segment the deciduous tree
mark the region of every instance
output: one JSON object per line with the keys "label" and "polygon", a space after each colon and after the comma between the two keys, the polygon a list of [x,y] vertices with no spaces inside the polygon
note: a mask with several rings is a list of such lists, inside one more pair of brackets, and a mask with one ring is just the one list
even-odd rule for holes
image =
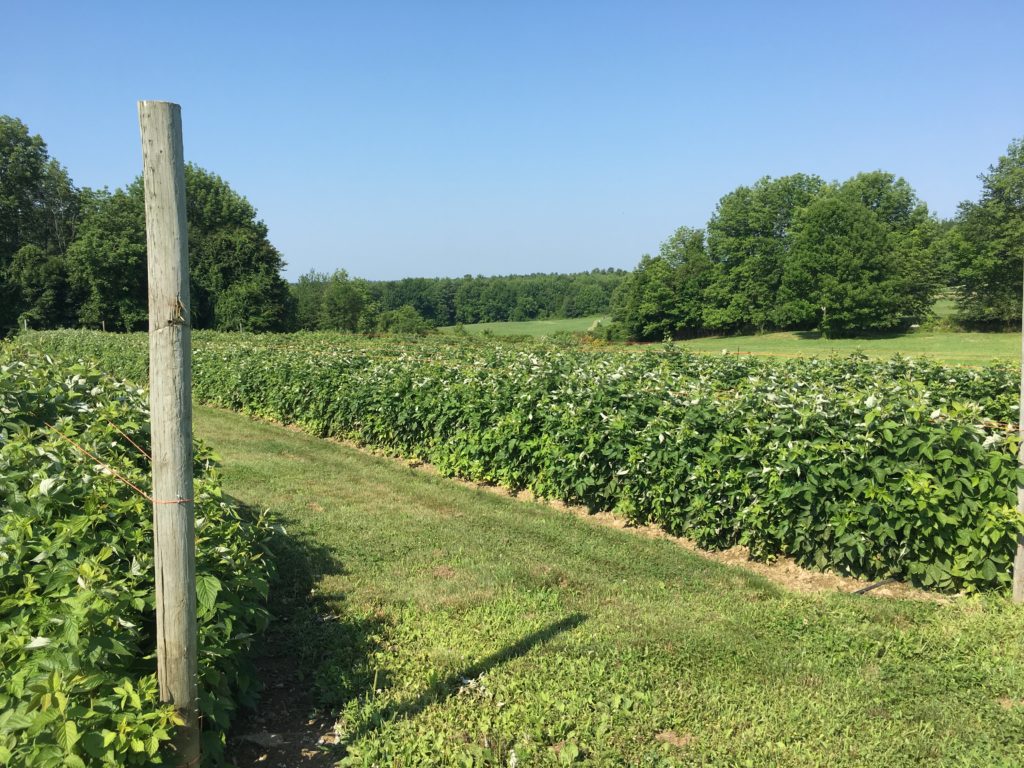
{"label": "deciduous tree", "polygon": [[977,202],[965,201],[960,205],[955,225],[948,234],[946,242],[958,284],[958,319],[967,325],[998,328],[1019,326],[1021,319],[1021,287],[1024,258],[1024,140],[1019,139],[1012,142],[1003,156],[980,177],[983,183],[982,195]]}
{"label": "deciduous tree", "polygon": [[703,330],[704,296],[712,276],[712,267],[706,251],[703,230],[682,227],[661,245],[658,256],[645,255],[634,272],[629,275],[616,292],[613,304],[613,317],[632,339],[653,340],[691,336]]}
{"label": "deciduous tree", "polygon": [[782,278],[792,224],[798,212],[827,189],[825,182],[817,176],[798,173],[776,179],[764,176],[751,187],[742,186],[722,198],[707,226],[708,249],[716,270],[714,279],[707,291],[703,322],[709,327],[725,330],[748,328],[763,330],[774,324],[775,300]]}
{"label": "deciduous tree", "polygon": [[890,239],[883,220],[857,200],[838,194],[831,194],[812,202],[800,215],[794,224],[782,285],[778,297],[777,315],[787,326],[802,328],[818,327],[827,337],[846,336],[862,332],[896,328],[912,317],[915,307],[908,299],[911,294],[911,286],[899,263],[900,256]]}
{"label": "deciduous tree", "polygon": [[[39,135],[30,135],[27,125],[16,118],[0,114],[0,333],[14,325],[18,316],[24,313],[36,327],[55,327],[64,323],[62,257],[73,237],[80,206],[79,192],[62,166],[49,156],[46,144]],[[20,254],[15,266],[15,254]]]}

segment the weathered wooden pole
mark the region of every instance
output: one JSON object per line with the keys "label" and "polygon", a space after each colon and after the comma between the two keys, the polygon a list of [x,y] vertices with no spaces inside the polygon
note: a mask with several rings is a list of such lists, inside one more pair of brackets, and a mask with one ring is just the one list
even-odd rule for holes
{"label": "weathered wooden pole", "polygon": [[197,643],[192,455],[191,369],[190,309],[183,145],[180,108],[177,104],[155,101],[139,101],[139,114],[143,152],[148,264],[151,417],[156,598],[157,666],[161,700],[173,704],[184,721],[175,736],[175,765],[193,767],[199,764],[200,740],[197,685]]}
{"label": "weathered wooden pole", "polygon": [[[1024,603],[1024,534],[1021,534],[1018,539],[1013,569],[1013,602],[1018,603]],[[1021,376],[1021,382],[1019,406],[1017,417],[1020,442],[1018,450],[1018,464],[1024,467],[1024,314],[1022,314]],[[1018,483],[1017,496],[1017,507],[1019,515],[1024,515],[1024,485]]]}

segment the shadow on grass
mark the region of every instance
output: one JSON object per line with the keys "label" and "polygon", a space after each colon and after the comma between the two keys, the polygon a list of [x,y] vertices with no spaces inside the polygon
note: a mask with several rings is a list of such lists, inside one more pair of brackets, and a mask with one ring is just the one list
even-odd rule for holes
{"label": "shadow on grass", "polygon": [[415,716],[431,705],[445,700],[458,693],[461,688],[499,665],[526,654],[538,645],[545,643],[560,634],[571,630],[588,620],[585,614],[576,613],[554,622],[489,655],[478,662],[449,675],[433,684],[424,693],[412,700],[389,707],[376,714],[364,724],[347,735],[347,742],[353,743],[376,731],[382,725],[391,721]]}
{"label": "shadow on grass", "polygon": [[237,768],[267,764],[287,766],[331,766],[339,758],[333,747],[333,712],[372,686],[369,660],[384,627],[383,621],[354,618],[344,608],[345,595],[321,591],[324,577],[346,574],[346,569],[331,550],[307,536],[280,533],[268,545],[278,573],[270,589],[271,624],[258,643],[253,665],[262,688],[256,708],[245,713],[231,731],[228,758]]}
{"label": "shadow on grass", "polygon": [[[344,594],[324,591],[326,577],[345,575],[348,571],[333,551],[308,535],[279,533],[269,546],[277,571],[270,593],[271,625],[259,641],[253,664],[263,690],[256,708],[243,714],[231,730],[227,758],[236,768],[252,768],[268,765],[328,768],[344,756],[345,746],[338,743],[334,730],[335,714],[351,701],[369,695],[377,681],[371,658],[390,628],[383,616],[352,616]],[[378,712],[345,738],[347,744],[371,734],[387,721],[415,716],[430,705],[455,695],[463,686],[504,662],[520,657],[553,638],[582,624],[588,617],[577,613],[553,622],[469,666],[433,683],[422,695]]]}
{"label": "shadow on grass", "polygon": [[904,338],[913,335],[914,329],[862,332],[855,335],[827,337],[819,330],[801,331],[794,331],[793,335],[802,340],[815,341],[835,341],[848,342],[897,339]]}

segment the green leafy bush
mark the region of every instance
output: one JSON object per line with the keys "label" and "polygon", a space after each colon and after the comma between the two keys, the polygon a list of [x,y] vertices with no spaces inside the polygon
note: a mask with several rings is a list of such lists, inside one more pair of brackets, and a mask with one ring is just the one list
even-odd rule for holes
{"label": "green leafy bush", "polygon": [[[150,487],[148,462],[133,444],[148,450],[148,415],[142,390],[118,382],[86,365],[61,366],[46,358],[7,348],[0,361],[0,766],[107,766],[163,764],[177,718],[170,707],[160,704],[156,679],[154,584],[151,504],[110,471],[142,489]],[[202,587],[199,593],[199,683],[207,762],[221,762],[223,736],[237,701],[253,696],[255,683],[246,665],[246,650],[268,620],[264,604],[271,567],[263,549],[272,528],[265,516],[239,508],[223,498],[211,454],[200,446],[196,451],[197,578]]]}
{"label": "green leafy bush", "polygon": [[[197,333],[193,364],[196,396],[209,403],[299,425],[316,435],[346,438],[433,463],[447,474],[500,484],[595,509],[613,509],[637,522],[654,522],[711,549],[745,544],[757,558],[788,554],[805,566],[868,578],[894,576],[942,591],[1006,588],[1017,535],[1024,529],[1017,507],[1016,373],[1005,367],[967,369],[899,358],[880,363],[861,357],[775,361],[746,357],[690,355],[677,350],[597,351],[554,345],[511,345],[443,339],[373,342],[326,334],[262,337]],[[20,342],[97,359],[119,375],[144,375],[145,338],[82,332],[22,335]]]}

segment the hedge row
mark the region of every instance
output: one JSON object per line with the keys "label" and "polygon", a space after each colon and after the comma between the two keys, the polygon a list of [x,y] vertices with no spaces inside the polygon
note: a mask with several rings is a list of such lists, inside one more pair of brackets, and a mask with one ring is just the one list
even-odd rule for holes
{"label": "hedge row", "polygon": [[[896,358],[882,363],[857,357],[779,362],[752,358],[693,356],[671,348],[636,352],[545,346],[497,346],[485,343],[363,341],[323,334],[267,337],[197,334],[194,357],[195,394],[202,401],[301,426],[316,435],[348,438],[437,465],[443,472],[619,513],[637,522],[654,522],[709,549],[745,544],[757,558],[786,554],[806,566],[872,579],[893,576],[940,591],[1006,588],[1016,540],[1024,525],[1016,509],[1017,466],[1016,375],[1008,368],[966,369]],[[145,372],[145,339],[78,332],[27,335],[22,342],[99,358],[120,375]]]}
{"label": "hedge row", "polygon": [[[136,766],[164,764],[177,718],[169,706],[159,704],[155,656],[155,599],[151,504],[109,470],[144,490],[150,486],[148,461],[133,444],[149,451],[148,416],[143,391],[103,375],[88,365],[59,366],[47,358],[10,348],[0,352],[0,766]],[[207,764],[221,762],[224,734],[237,702],[253,698],[255,684],[245,658],[253,636],[265,627],[268,615],[264,607],[270,570],[264,547],[272,528],[263,514],[243,510],[224,499],[209,451],[196,446],[197,575],[199,618],[199,686]]]}

